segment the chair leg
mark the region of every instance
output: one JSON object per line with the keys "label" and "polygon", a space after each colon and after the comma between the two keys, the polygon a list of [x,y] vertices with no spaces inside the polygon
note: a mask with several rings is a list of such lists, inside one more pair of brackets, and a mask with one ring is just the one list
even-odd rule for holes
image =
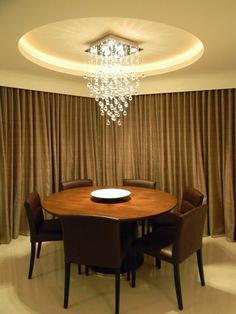
{"label": "chair leg", "polygon": [[131,287],[134,288],[136,284],[136,252],[134,251],[133,250],[132,255],[131,260],[132,258],[131,265]]}
{"label": "chair leg", "polygon": [[136,285],[136,270],[134,270],[136,269],[132,270],[131,275],[131,286],[133,289]]}
{"label": "chair leg", "polygon": [[129,282],[130,280],[130,262],[131,264],[130,257],[130,252],[128,252],[128,254],[126,258],[127,259],[126,264],[126,277]]}
{"label": "chair leg", "polygon": [[141,231],[142,229],[141,233],[143,237],[145,234],[145,221],[144,219],[141,223]]}
{"label": "chair leg", "polygon": [[117,271],[116,269],[115,280],[115,314],[119,314],[119,310],[120,298],[120,269],[118,269]]}
{"label": "chair leg", "polygon": [[182,310],[183,308],[182,294],[181,290],[180,275],[179,268],[179,264],[175,264],[173,265],[174,269],[174,275],[175,285],[176,293],[178,304],[179,309]]}
{"label": "chair leg", "polygon": [[64,292],[64,308],[67,308],[68,306],[69,293],[70,279],[70,263],[65,263],[65,275]]}
{"label": "chair leg", "polygon": [[196,252],[197,254],[197,258],[198,266],[199,274],[201,282],[201,285],[204,286],[205,286],[204,272],[203,267],[202,254],[202,250],[200,249]]}
{"label": "chair leg", "polygon": [[126,269],[126,277],[129,282],[130,280],[131,267],[132,263],[132,252],[131,248],[128,248],[126,255],[126,261],[125,265]]}
{"label": "chair leg", "polygon": [[85,265],[85,273],[87,277],[89,274],[89,266]]}
{"label": "chair leg", "polygon": [[81,274],[81,264],[78,264],[78,274]]}
{"label": "chair leg", "polygon": [[155,258],[155,265],[159,270],[161,267],[161,260],[157,258]]}
{"label": "chair leg", "polygon": [[36,243],[31,243],[31,250],[30,263],[28,277],[29,280],[30,278],[31,280],[33,271],[34,265],[35,255]]}
{"label": "chair leg", "polygon": [[38,242],[37,254],[37,258],[41,257],[40,256],[41,249],[42,243],[43,242]]}

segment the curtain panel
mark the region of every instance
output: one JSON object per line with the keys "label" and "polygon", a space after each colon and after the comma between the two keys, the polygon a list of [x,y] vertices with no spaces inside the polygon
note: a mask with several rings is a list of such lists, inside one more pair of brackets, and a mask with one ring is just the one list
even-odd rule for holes
{"label": "curtain panel", "polygon": [[71,180],[81,178],[91,178],[96,185],[105,185],[122,184],[122,178],[139,178],[157,181],[157,188],[171,193],[181,198],[184,187],[191,185],[203,192],[205,196],[205,201],[209,204],[208,225],[208,233],[213,236],[224,235],[231,241],[235,241],[236,160],[235,136],[236,132],[236,89],[185,92],[136,96],[129,107],[127,116],[120,127],[116,125],[106,126],[105,119],[101,117],[98,106],[93,99],[89,98],[4,87],[0,87],[0,243],[7,243],[20,234],[28,234],[28,226],[24,206],[25,199],[31,191],[38,191],[42,199],[51,193],[58,191],[60,180]]}

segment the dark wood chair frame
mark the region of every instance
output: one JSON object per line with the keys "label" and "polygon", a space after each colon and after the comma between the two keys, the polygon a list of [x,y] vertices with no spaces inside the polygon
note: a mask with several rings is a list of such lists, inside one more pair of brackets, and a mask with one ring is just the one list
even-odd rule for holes
{"label": "dark wood chair frame", "polygon": [[[207,213],[207,205],[203,205],[192,209],[178,217],[177,227],[175,229],[167,228],[158,229],[138,239],[132,244],[133,256],[135,256],[136,252],[141,252],[155,257],[159,260],[163,260],[172,264],[173,264],[174,277],[177,300],[179,309],[183,310],[183,304],[180,279],[179,265],[186,259],[194,253],[196,253],[199,273],[201,284],[203,287],[205,283],[202,256],[202,240],[205,221]],[[135,287],[136,275],[136,258],[133,257],[131,283],[132,287]]]}
{"label": "dark wood chair frame", "polygon": [[[61,191],[70,189],[74,188],[90,186],[93,186],[93,180],[91,179],[76,179],[78,180],[62,181],[60,183],[60,189]],[[85,266],[85,274],[88,275],[89,275],[89,268],[86,264]],[[80,274],[82,273],[81,266],[79,263],[78,268],[78,273]]]}
{"label": "dark wood chair frame", "polygon": [[[143,187],[155,189],[156,187],[156,183],[155,181],[140,179],[136,179],[126,178],[128,179],[123,179],[123,185],[126,186],[130,186]],[[145,221],[142,221],[141,224],[142,231],[141,232],[143,236],[146,232],[145,231],[146,224]],[[149,227],[147,224],[147,229],[149,229]]]}
{"label": "dark wood chair frame", "polygon": [[115,313],[119,314],[120,292],[120,269],[123,261],[128,250],[128,244],[122,241],[120,229],[120,220],[106,217],[89,216],[85,216],[63,216],[60,218],[62,225],[64,243],[65,261],[65,277],[64,300],[64,308],[68,307],[70,276],[70,267],[71,263],[90,265],[91,267],[95,266],[102,267],[113,268],[115,275]]}
{"label": "dark wood chair frame", "polygon": [[38,242],[37,253],[37,258],[39,258],[41,250],[42,242],[58,241],[62,239],[62,232],[61,228],[60,221],[56,219],[45,220],[42,206],[40,198],[38,192],[31,192],[28,197],[24,204],[28,220],[30,231],[31,250],[29,271],[28,275],[28,279],[31,279],[33,271],[35,258],[36,245]]}
{"label": "dark wood chair frame", "polygon": [[66,190],[68,189],[80,187],[93,186],[93,180],[91,179],[76,179],[78,180],[62,181],[60,183],[60,188],[61,192],[62,190]]}

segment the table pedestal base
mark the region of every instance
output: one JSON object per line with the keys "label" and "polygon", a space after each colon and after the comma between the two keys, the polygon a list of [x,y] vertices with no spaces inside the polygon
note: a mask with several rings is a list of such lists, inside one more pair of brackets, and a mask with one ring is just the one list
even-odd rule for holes
{"label": "table pedestal base", "polygon": [[[127,251],[128,251],[131,244],[138,236],[138,229],[137,222],[125,222],[121,224],[121,238],[123,242],[127,245]],[[130,260],[131,258],[128,253],[127,253],[122,264],[121,269],[121,274],[127,273],[127,268],[128,268],[127,264],[131,266],[132,261]],[[114,274],[114,269],[110,268],[98,267],[89,267],[94,270],[93,271],[104,274]],[[140,267],[143,264],[144,258],[142,253],[137,252],[136,256],[136,269]]]}

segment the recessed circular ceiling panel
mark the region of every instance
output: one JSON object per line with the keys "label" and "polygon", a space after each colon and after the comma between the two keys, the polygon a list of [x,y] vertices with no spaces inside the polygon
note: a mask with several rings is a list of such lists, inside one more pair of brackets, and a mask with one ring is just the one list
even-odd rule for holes
{"label": "recessed circular ceiling panel", "polygon": [[29,60],[39,65],[52,70],[69,74],[81,76],[93,71],[93,67],[88,64],[88,54],[86,51],[91,43],[108,34],[112,34],[121,37],[138,44],[141,49],[139,65],[136,66],[135,71],[141,75],[149,76],[173,71],[187,66],[193,63],[199,59],[203,53],[204,48],[202,42],[192,34],[178,28],[164,24],[145,20],[111,17],[108,18],[99,17],[95,18],[84,18],[60,21],[55,23],[45,25],[32,30],[22,36],[19,41],[18,46],[21,53]]}

